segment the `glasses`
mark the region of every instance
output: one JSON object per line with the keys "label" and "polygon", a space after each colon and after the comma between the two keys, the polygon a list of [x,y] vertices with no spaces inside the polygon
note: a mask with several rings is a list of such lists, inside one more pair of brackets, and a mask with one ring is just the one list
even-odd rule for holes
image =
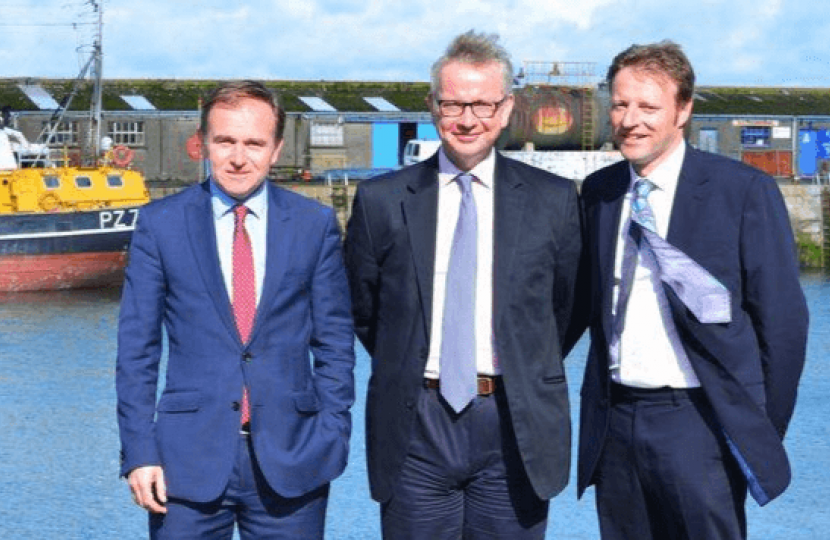
{"label": "glasses", "polygon": [[448,100],[437,100],[439,111],[442,116],[449,117],[457,117],[462,115],[466,107],[470,107],[473,115],[480,119],[488,119],[493,117],[498,109],[504,102],[508,96],[504,96],[502,99],[496,102],[486,102],[482,101],[470,102],[464,102]]}

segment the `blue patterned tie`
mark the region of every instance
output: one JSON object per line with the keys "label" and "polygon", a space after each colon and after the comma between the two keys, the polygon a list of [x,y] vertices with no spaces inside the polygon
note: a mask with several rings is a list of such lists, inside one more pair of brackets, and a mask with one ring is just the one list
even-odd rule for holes
{"label": "blue patterned tie", "polygon": [[656,264],[659,278],[669,286],[701,323],[727,323],[731,321],[731,298],[728,290],[703,267],[657,234],[654,215],[647,198],[655,186],[649,179],[638,178],[634,185],[631,206],[631,218],[630,237],[624,248],[620,285],[614,325],[614,333],[610,345],[611,367],[619,367],[619,342],[624,326],[625,312],[632,287],[638,251],[640,256],[652,258]]}
{"label": "blue patterned tie", "polygon": [[643,178],[638,178],[634,186],[631,207],[632,214],[631,219],[636,222],[652,231],[656,232],[656,224],[652,209],[647,199],[654,186],[652,182]]}
{"label": "blue patterned tie", "polygon": [[477,392],[475,349],[475,302],[477,255],[477,212],[472,193],[473,175],[463,174],[456,177],[462,193],[458,219],[453,237],[449,265],[447,273],[442,332],[442,342],[440,356],[440,392],[449,405],[457,412],[461,412],[473,399]]}
{"label": "blue patterned tie", "polygon": [[725,286],[695,261],[657,234],[652,211],[646,198],[654,186],[648,179],[639,179],[635,185],[635,196],[632,202],[632,221],[641,226],[642,243],[638,242],[641,252],[645,251],[656,260],[659,270],[659,278],[670,287],[701,323],[727,323],[731,321],[731,296]]}

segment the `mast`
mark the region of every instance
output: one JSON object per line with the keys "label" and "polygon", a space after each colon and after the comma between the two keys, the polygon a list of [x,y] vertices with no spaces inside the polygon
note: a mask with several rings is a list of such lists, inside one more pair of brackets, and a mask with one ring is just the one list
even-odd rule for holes
{"label": "mast", "polygon": [[93,91],[90,103],[90,128],[89,137],[91,140],[91,147],[93,151],[93,163],[96,163],[100,157],[101,135],[102,84],[102,37],[103,15],[103,6],[101,0],[88,0],[88,2],[98,14],[96,32],[94,38],[92,54],[93,86]]}

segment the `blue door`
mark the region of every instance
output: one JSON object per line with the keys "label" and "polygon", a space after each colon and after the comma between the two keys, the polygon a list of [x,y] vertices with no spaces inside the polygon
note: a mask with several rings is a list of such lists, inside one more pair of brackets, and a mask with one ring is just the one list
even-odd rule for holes
{"label": "blue door", "polygon": [[816,171],[816,164],[819,150],[817,138],[818,133],[816,130],[802,129],[799,132],[799,145],[798,172],[800,177],[811,177],[815,175]]}
{"label": "blue door", "polygon": [[438,135],[436,129],[434,125],[430,123],[419,123],[417,127],[417,139],[434,140],[438,140]]}
{"label": "blue door", "polygon": [[377,168],[395,168],[398,164],[398,145],[399,131],[397,123],[377,123],[372,125],[372,167]]}

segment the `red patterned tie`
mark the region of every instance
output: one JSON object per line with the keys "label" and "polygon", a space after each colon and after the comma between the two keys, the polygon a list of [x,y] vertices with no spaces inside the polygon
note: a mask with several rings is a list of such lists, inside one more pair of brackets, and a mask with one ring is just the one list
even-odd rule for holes
{"label": "red patterned tie", "polygon": [[[256,294],[252,248],[250,239],[245,227],[245,218],[249,210],[246,206],[240,204],[234,207],[235,222],[232,259],[233,265],[232,287],[233,291],[233,309],[237,328],[241,340],[244,344],[248,342],[253,326],[256,309]],[[241,421],[243,425],[250,421],[250,407],[247,387],[243,387],[243,394],[241,408]]]}

